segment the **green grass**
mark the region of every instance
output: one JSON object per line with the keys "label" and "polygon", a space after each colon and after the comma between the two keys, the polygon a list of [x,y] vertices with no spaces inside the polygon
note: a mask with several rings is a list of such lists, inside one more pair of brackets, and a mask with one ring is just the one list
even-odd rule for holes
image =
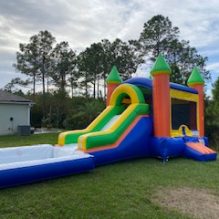
{"label": "green grass", "polygon": [[[202,188],[206,188],[210,189],[219,195],[219,162],[207,162],[203,163],[195,161],[183,159],[173,159],[163,165],[159,160],[153,159],[139,159],[96,168],[96,169],[88,173],[48,181],[9,189],[0,190],[0,218],[29,218],[99,218],[103,219],[112,218],[114,219],[119,218],[161,218],[159,219],[168,218],[189,218],[176,211],[170,211],[155,204],[151,201],[153,195],[158,189],[183,187]],[[35,135],[23,138],[16,136],[12,136],[0,137],[0,143],[1,147],[5,146],[20,145],[27,145],[41,143],[56,143],[57,134],[45,134],[41,135]]]}
{"label": "green grass", "polygon": [[4,147],[17,146],[25,145],[42,144],[57,144],[58,133],[50,133],[48,134],[37,134],[29,136],[18,136],[14,135],[0,136],[0,147]]}

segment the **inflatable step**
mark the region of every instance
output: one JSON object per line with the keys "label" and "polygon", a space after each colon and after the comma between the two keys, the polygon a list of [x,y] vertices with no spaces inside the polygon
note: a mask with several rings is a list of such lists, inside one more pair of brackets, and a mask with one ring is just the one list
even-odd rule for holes
{"label": "inflatable step", "polygon": [[217,156],[217,153],[213,150],[204,145],[202,142],[187,142],[186,145],[185,151],[184,153],[185,157],[201,161],[205,161],[216,160]]}

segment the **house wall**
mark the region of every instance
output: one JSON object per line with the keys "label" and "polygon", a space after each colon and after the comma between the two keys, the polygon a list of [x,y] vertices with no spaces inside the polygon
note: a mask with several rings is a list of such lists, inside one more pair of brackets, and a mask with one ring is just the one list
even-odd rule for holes
{"label": "house wall", "polygon": [[[21,104],[11,104],[1,103],[0,106],[0,135],[15,134],[17,131],[17,126],[22,125],[30,125],[30,106],[26,104],[25,105]],[[10,118],[13,117],[13,121],[10,121]]]}

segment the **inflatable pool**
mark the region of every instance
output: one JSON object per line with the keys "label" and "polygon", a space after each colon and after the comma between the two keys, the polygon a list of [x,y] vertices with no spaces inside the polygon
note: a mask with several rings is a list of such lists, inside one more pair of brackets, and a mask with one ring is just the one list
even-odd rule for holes
{"label": "inflatable pool", "polygon": [[26,146],[20,147],[15,147],[0,149],[0,188],[8,187],[23,184],[64,176],[88,171],[94,168],[93,156],[78,150],[77,150],[75,146],[59,147],[55,147],[51,145],[45,144],[43,145]]}

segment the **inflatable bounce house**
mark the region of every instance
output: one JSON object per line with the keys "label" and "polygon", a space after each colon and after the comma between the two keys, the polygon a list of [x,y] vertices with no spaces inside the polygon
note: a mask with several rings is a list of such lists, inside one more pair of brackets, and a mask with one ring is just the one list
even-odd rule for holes
{"label": "inflatable bounce house", "polygon": [[136,77],[122,82],[116,67],[113,67],[107,79],[107,107],[86,129],[82,130],[64,132],[59,135],[58,142],[58,146],[46,145],[20,147],[0,149],[0,187],[4,187],[16,185],[83,172],[93,169],[96,166],[103,165],[123,160],[146,157],[157,157],[165,161],[173,157],[182,157],[191,158],[200,161],[216,160],[217,153],[208,147],[208,141],[204,134],[204,81],[198,69],[194,68],[188,80],[188,87],[183,85],[176,84],[169,81],[171,71],[169,66],[161,55],[159,55],[151,71],[152,79]]}

